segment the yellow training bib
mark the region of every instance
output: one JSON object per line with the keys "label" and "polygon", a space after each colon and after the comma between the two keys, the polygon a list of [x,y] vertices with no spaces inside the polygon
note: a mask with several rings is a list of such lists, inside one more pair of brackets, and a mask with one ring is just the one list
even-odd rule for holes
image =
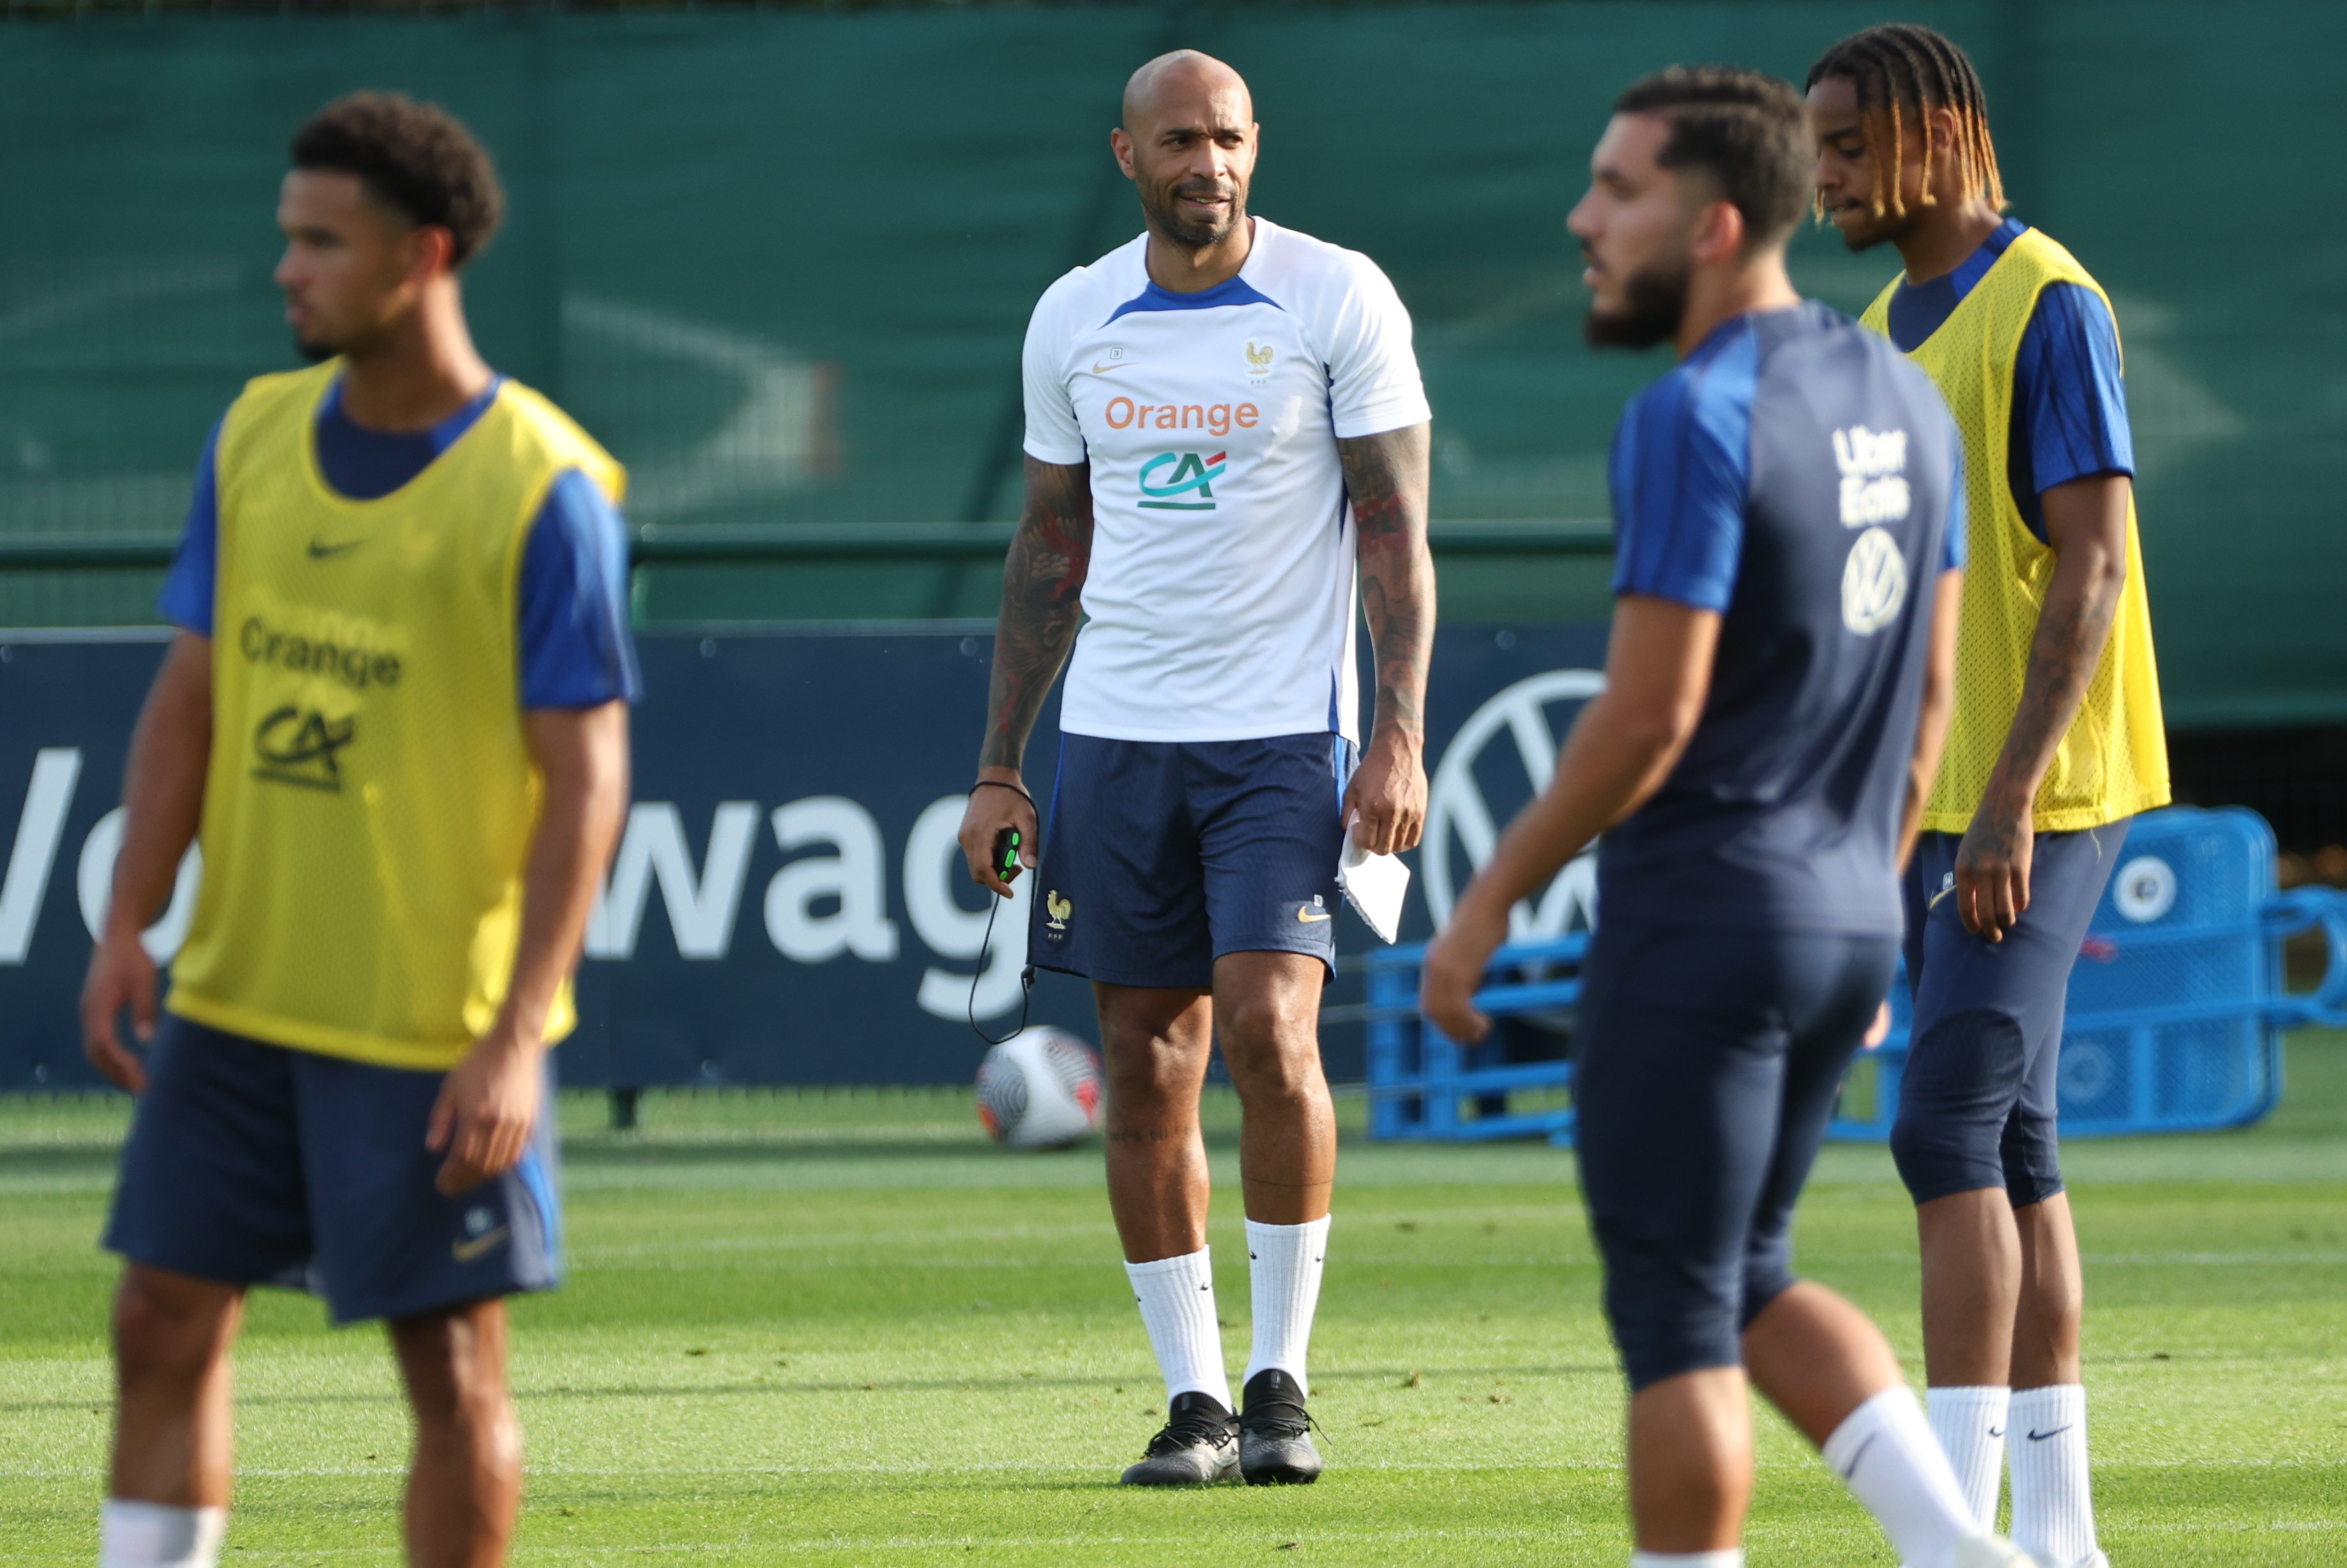
{"label": "yellow training bib", "polygon": [[[1924,830],[1962,833],[1969,826],[2008,736],[2021,698],[2031,646],[2055,565],[2055,553],[2031,532],[2010,490],[2008,465],[2015,364],[2038,297],[2049,283],[2070,282],[2103,292],[2064,248],[2032,228],[2016,237],[1941,326],[1910,355],[1939,385],[1962,432],[1966,457],[1969,561],[1963,590],[1954,708],[1942,762],[1922,819]],[[2038,831],[2068,831],[2101,825],[2168,803],[2170,797],[2163,723],[2139,542],[2131,497],[2127,527],[2127,578],[2106,646],[2079,710],[2037,794],[2032,818]],[[1861,317],[1864,325],[1886,334],[1895,279]]]}
{"label": "yellow training bib", "polygon": [[[374,501],[342,497],[323,479],[313,447],[316,415],[340,365],[254,379],[229,411],[217,444],[218,552],[213,633],[213,732],[200,835],[205,870],[189,938],[174,964],[170,1009],[195,1021],[285,1046],[407,1069],[446,1070],[491,1025],[508,986],[519,934],[524,866],[536,820],[540,784],[524,745],[518,683],[518,579],[529,528],[557,477],[576,467],[618,501],[624,471],[546,399],[507,380],[478,419],[408,485]],[[549,1041],[569,1033],[575,1016],[567,982],[548,1020]]]}

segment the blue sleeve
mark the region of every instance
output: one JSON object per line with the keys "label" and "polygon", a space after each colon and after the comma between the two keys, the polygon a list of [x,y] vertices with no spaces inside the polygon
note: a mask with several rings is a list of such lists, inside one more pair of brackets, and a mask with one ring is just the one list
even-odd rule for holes
{"label": "blue sleeve", "polygon": [[1725,354],[1698,377],[1673,374],[1651,387],[1633,403],[1616,436],[1610,472],[1617,528],[1614,593],[1651,596],[1723,614],[1733,597],[1738,569],[1749,488],[1751,374],[1737,375],[1736,358]]}
{"label": "blue sleeve", "polygon": [[2115,322],[2100,297],[2081,284],[2055,283],[2042,291],[2018,352],[2015,369],[2016,435],[2026,442],[2033,500],[2045,490],[2094,474],[2133,474],[2135,466]]}
{"label": "blue sleeve", "polygon": [[1942,571],[1963,569],[1968,562],[1968,490],[1963,449],[1960,436],[1952,428],[1950,435],[1952,456],[1950,498],[1943,538]]}
{"label": "blue sleeve", "polygon": [[586,708],[621,699],[633,702],[641,698],[641,678],[630,629],[626,535],[620,511],[583,473],[569,469],[556,478],[526,544],[518,591],[521,704],[525,709]]}
{"label": "blue sleeve", "polygon": [[195,474],[190,502],[181,537],[156,603],[163,620],[183,630],[207,638],[212,634],[217,559],[217,503],[216,456],[224,415],[207,436]]}

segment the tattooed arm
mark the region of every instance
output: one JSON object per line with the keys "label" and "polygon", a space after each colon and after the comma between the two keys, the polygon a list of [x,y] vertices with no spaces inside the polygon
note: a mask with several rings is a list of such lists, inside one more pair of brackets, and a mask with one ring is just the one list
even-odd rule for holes
{"label": "tattooed arm", "polygon": [[1366,752],[1348,786],[1342,809],[1347,819],[1358,813],[1358,841],[1371,852],[1390,853],[1416,846],[1421,835],[1427,804],[1423,709],[1436,611],[1435,577],[1427,540],[1430,425],[1420,424],[1376,435],[1339,439],[1337,446],[1358,532],[1360,584],[1377,674],[1374,722]]}
{"label": "tattooed arm", "polygon": [[1081,598],[1092,550],[1093,518],[1088,465],[1054,465],[1025,457],[1026,497],[1022,515],[1007,558],[991,672],[986,735],[979,760],[979,779],[1018,787],[974,790],[958,835],[974,880],[1008,897],[1011,889],[991,863],[993,844],[1003,827],[1016,828],[1021,835],[1020,865],[1034,866],[1039,825],[1020,775],[1025,748],[1051,687],[1067,658],[1081,618]]}
{"label": "tattooed arm", "polygon": [[2086,477],[2046,490],[2041,497],[2049,543],[2057,559],[2034,636],[2017,712],[1973,820],[1960,844],[1955,872],[1958,911],[1968,928],[1996,942],[2015,924],[2030,902],[2034,796],[2080,706],[2103,654],[2127,575],[2127,516],[2132,481],[2123,473]]}

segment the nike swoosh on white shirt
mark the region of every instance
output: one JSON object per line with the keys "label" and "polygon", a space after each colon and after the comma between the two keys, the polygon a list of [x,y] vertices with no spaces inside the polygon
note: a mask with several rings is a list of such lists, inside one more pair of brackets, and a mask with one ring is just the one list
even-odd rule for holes
{"label": "nike swoosh on white shirt", "polygon": [[1104,374],[1113,371],[1129,368],[1133,362],[1112,362],[1105,364],[1097,363],[1092,367],[1093,374]]}

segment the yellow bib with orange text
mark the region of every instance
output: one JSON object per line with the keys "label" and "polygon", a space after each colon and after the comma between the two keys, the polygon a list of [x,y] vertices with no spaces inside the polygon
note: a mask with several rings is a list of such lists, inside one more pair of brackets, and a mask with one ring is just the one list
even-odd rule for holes
{"label": "yellow bib with orange text", "polygon": [[[622,468],[543,397],[507,380],[477,421],[406,486],[376,500],[353,500],[332,490],[321,473],[313,444],[317,414],[340,364],[254,379],[227,414],[217,446],[218,551],[213,632],[213,732],[200,835],[205,867],[190,935],[174,965],[170,1009],[195,1021],[284,1046],[402,1068],[445,1071],[492,1024],[509,981],[519,936],[523,873],[541,788],[524,743],[518,688],[518,579],[528,530],[559,474],[579,468],[616,501],[625,482]],[[567,983],[548,1022],[549,1041],[569,1033],[575,1015]]]}

